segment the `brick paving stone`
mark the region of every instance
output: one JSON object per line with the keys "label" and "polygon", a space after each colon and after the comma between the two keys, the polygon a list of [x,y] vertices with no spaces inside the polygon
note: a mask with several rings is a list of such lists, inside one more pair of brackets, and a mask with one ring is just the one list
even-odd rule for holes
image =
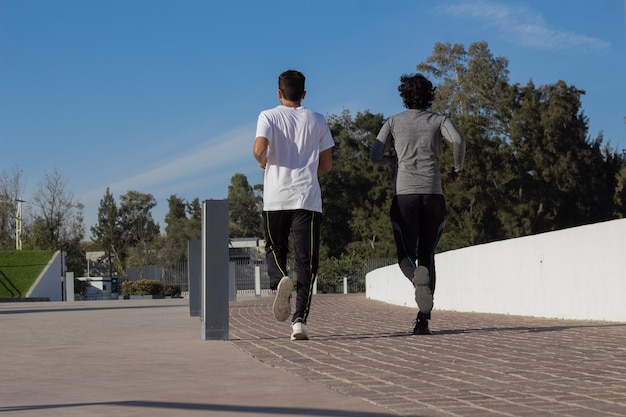
{"label": "brick paving stone", "polygon": [[311,340],[293,342],[289,340],[290,327],[288,322],[276,323],[271,314],[272,297],[231,302],[230,331],[231,343],[264,363],[326,386],[335,391],[367,400],[399,415],[424,417],[471,416],[626,416],[626,323],[563,320],[503,315],[455,312],[434,310],[430,336],[415,336],[411,333],[417,309],[392,305],[368,299],[362,294],[319,294],[314,296],[307,328]]}

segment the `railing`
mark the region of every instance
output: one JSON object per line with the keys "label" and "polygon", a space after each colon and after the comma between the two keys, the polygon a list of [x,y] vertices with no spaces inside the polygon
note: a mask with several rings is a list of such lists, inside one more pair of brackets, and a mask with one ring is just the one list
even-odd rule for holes
{"label": "railing", "polygon": [[[397,262],[395,258],[384,258],[382,259],[371,259],[359,261],[351,260],[334,260],[321,262],[317,277],[317,284],[318,292],[337,293],[344,291],[344,278],[347,278],[348,293],[365,292],[365,277],[367,273],[375,269],[393,264]],[[183,294],[188,292],[188,273],[187,262],[181,262],[167,267],[157,266],[149,266],[138,268],[127,268],[127,280],[148,279],[158,280],[166,284],[179,286]],[[260,287],[263,292],[269,290],[269,278],[267,272],[267,265],[263,262],[256,262],[245,260],[236,260],[235,265],[235,276],[236,288],[238,292],[249,292],[254,295],[256,288],[256,266],[260,272]],[[288,267],[291,272],[292,278],[296,278],[295,270],[292,259],[288,263]],[[325,262],[332,262],[332,264],[325,264]]]}
{"label": "railing", "polygon": [[141,267],[132,267],[127,269],[127,275],[125,279],[130,281],[134,281],[142,279],[157,280],[162,282],[167,285],[176,285],[180,287],[182,292],[188,292],[188,275],[187,262],[181,262],[164,267],[165,266],[152,265]]}

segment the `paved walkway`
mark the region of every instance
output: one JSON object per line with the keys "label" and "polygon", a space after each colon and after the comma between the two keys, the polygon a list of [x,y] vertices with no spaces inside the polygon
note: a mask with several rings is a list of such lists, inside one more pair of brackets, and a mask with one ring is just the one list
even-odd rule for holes
{"label": "paved walkway", "polygon": [[442,416],[626,416],[626,323],[568,321],[511,316],[433,311],[432,336],[414,336],[410,334],[416,310],[365,299],[364,295],[315,295],[308,327],[311,341],[289,341],[290,324],[275,322],[271,316],[271,298],[243,299],[231,304],[229,341],[202,341],[200,319],[189,317],[188,300],[106,301],[101,302],[0,304],[0,417],[55,416],[211,416],[329,416],[333,417]]}

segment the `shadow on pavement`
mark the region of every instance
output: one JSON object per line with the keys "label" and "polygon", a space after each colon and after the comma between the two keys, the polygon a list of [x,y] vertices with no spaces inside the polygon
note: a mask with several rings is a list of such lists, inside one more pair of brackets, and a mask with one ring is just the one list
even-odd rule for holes
{"label": "shadow on pavement", "polygon": [[147,408],[161,408],[177,410],[196,410],[212,412],[228,412],[253,414],[258,413],[276,415],[318,416],[341,417],[385,417],[398,416],[394,413],[386,413],[340,410],[322,408],[318,409],[310,408],[267,406],[252,406],[217,404],[207,404],[176,402],[150,401],[112,401],[110,402],[102,402],[66,404],[54,404],[44,405],[22,406],[0,407],[0,413],[21,411],[83,407],[104,406],[117,406]]}

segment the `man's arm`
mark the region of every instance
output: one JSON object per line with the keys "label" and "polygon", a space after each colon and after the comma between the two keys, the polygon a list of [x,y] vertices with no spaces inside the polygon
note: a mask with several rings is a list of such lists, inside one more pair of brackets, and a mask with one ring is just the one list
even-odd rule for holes
{"label": "man's arm", "polygon": [[391,166],[395,164],[395,160],[390,157],[384,155],[385,149],[387,145],[387,142],[392,140],[390,125],[390,119],[388,119],[383,125],[376,138],[370,150],[370,160],[374,163],[381,166]]}
{"label": "man's arm", "polygon": [[466,143],[464,138],[458,130],[452,120],[448,118],[445,118],[441,130],[442,136],[448,140],[452,144],[454,164],[454,169],[458,175],[458,173],[462,172],[463,168],[466,150]]}
{"label": "man's arm", "polygon": [[253,148],[254,157],[258,161],[259,165],[262,169],[265,169],[267,161],[267,151],[269,143],[268,139],[264,137],[260,136],[256,137]]}
{"label": "man's arm", "polygon": [[394,161],[391,157],[385,156],[384,157],[385,143],[377,139],[376,139],[373,144],[370,150],[370,160],[376,164],[383,166],[393,166]]}
{"label": "man's arm", "polygon": [[331,148],[330,148],[321,152],[319,156],[319,164],[318,171],[320,171],[326,173],[332,170],[332,153]]}

